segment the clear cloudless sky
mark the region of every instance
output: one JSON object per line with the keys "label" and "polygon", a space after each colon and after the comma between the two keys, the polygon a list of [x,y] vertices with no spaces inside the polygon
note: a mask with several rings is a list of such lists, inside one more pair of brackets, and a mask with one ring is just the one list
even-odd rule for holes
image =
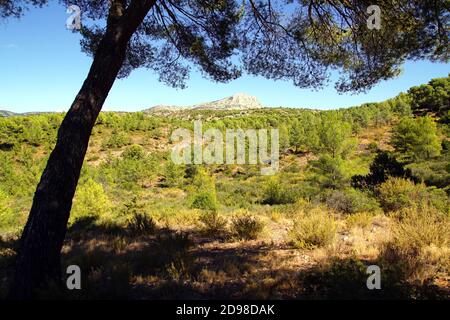
{"label": "clear cloudless sky", "polygon": [[[65,8],[55,3],[40,9],[32,9],[19,20],[15,19],[0,22],[0,108],[16,112],[41,111],[63,111],[68,109],[87,75],[92,59],[81,52],[79,44],[80,36],[66,29],[65,25],[68,15]],[[450,64],[421,62],[407,62],[400,77],[392,80],[382,82],[365,94],[337,94],[332,83],[327,87],[318,91],[297,88],[289,82],[274,81],[245,75],[237,80],[224,84],[218,84],[202,78],[198,71],[192,72],[187,89],[177,90],[158,82],[157,77],[152,71],[144,69],[136,70],[128,78],[116,81],[105,103],[104,110],[138,111],[158,104],[179,105],[188,105],[220,99],[238,92],[243,92],[258,97],[262,104],[270,106],[301,107],[327,109],[353,106],[368,102],[382,101],[396,95],[412,86],[426,83],[432,78],[448,76],[450,69]]]}

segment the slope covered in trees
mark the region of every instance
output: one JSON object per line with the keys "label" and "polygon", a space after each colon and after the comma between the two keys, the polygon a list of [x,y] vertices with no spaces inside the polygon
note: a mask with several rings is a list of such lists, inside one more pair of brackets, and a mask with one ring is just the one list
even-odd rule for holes
{"label": "slope covered in trees", "polygon": [[[366,264],[380,264],[387,269],[386,290],[380,293],[383,297],[425,298],[431,295],[444,297],[448,288],[449,258],[449,128],[444,115],[433,107],[426,116],[413,115],[415,89],[382,103],[371,103],[352,108],[326,111],[281,108],[235,111],[192,110],[169,117],[150,116],[143,113],[101,113],[94,127],[75,198],[63,251],[63,265],[78,264],[85,270],[87,290],[80,293],[84,298],[105,297],[174,297],[175,293],[184,297],[343,297],[380,297],[358,286],[358,277],[364,277]],[[63,118],[62,113],[0,118],[0,262],[0,295],[6,295],[18,236],[25,223],[36,184],[56,139],[56,132]],[[254,165],[176,165],[170,160],[171,132],[178,128],[192,128],[194,119],[202,119],[204,128],[235,129],[279,128],[280,132],[280,170],[274,177],[261,176],[259,167]],[[43,296],[70,295],[74,293],[44,291]],[[426,100],[442,101],[442,92],[436,92],[439,98]],[[431,83],[449,82],[445,79],[434,79]]]}

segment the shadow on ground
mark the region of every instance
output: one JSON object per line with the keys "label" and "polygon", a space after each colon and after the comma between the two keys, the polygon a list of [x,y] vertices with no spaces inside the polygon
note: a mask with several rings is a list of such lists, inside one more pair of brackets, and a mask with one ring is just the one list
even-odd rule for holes
{"label": "shadow on ground", "polygon": [[[156,229],[149,235],[136,235],[117,225],[103,225],[94,219],[89,218],[78,221],[69,228],[63,252],[62,265],[64,271],[70,265],[78,265],[82,271],[82,289],[70,291],[54,286],[47,290],[38,293],[39,298],[82,299],[449,299],[449,294],[428,283],[418,285],[410,284],[397,272],[384,272],[382,280],[382,290],[368,290],[366,284],[367,277],[366,268],[375,261],[363,261],[355,258],[331,259],[325,264],[306,264],[296,267],[288,263],[298,254],[298,250],[278,245],[253,242],[229,243],[219,243],[215,239],[201,237],[195,233],[181,233],[166,229]],[[0,298],[6,295],[8,283],[12,275],[12,268],[17,243],[15,239],[0,240]]]}

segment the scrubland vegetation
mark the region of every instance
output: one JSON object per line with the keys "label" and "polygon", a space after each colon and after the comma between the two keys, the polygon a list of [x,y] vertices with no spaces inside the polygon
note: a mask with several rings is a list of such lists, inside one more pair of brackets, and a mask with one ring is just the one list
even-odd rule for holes
{"label": "scrubland vegetation", "polygon": [[[411,299],[450,298],[450,179],[449,78],[434,80],[388,101],[339,110],[321,111],[282,108],[239,111],[193,111],[179,112],[170,117],[151,116],[143,113],[102,113],[94,129],[72,208],[68,232],[63,250],[63,266],[77,264],[82,268],[83,290],[69,293],[60,291],[42,292],[42,297],[79,298],[302,298],[407,298]],[[5,296],[11,276],[17,241],[31,205],[34,190],[56,138],[57,129],[63,117],[60,113],[19,117],[0,118],[0,297]],[[280,170],[276,176],[262,176],[257,165],[175,165],[170,160],[170,133],[179,127],[191,128],[193,119],[203,119],[204,128],[280,128]],[[378,264],[382,271],[382,290],[369,291],[366,286],[366,266]]]}

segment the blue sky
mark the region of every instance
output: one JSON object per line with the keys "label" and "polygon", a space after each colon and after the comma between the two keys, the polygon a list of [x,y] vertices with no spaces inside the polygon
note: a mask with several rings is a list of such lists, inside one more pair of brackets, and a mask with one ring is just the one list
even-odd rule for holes
{"label": "blue sky", "polygon": [[[7,21],[0,21],[0,108],[16,112],[37,111],[60,111],[67,110],[81,86],[90,67],[91,59],[81,52],[79,45],[79,36],[65,29],[65,25],[68,15],[62,6],[53,4],[42,9],[32,9],[20,20],[11,19]],[[428,82],[432,78],[447,76],[450,71],[450,64],[423,62],[406,62],[402,75],[398,78],[381,83],[365,94],[338,94],[332,85],[320,91],[296,88],[289,82],[276,82],[258,77],[244,76],[228,84],[218,84],[202,78],[198,72],[192,73],[186,90],[177,90],[158,82],[157,77],[153,72],[144,69],[133,72],[131,76],[125,79],[116,81],[104,106],[104,110],[138,111],[159,104],[187,105],[219,99],[241,91],[258,97],[263,104],[269,106],[304,107],[327,109],[358,105],[365,102],[381,101],[394,96],[412,86]]]}

